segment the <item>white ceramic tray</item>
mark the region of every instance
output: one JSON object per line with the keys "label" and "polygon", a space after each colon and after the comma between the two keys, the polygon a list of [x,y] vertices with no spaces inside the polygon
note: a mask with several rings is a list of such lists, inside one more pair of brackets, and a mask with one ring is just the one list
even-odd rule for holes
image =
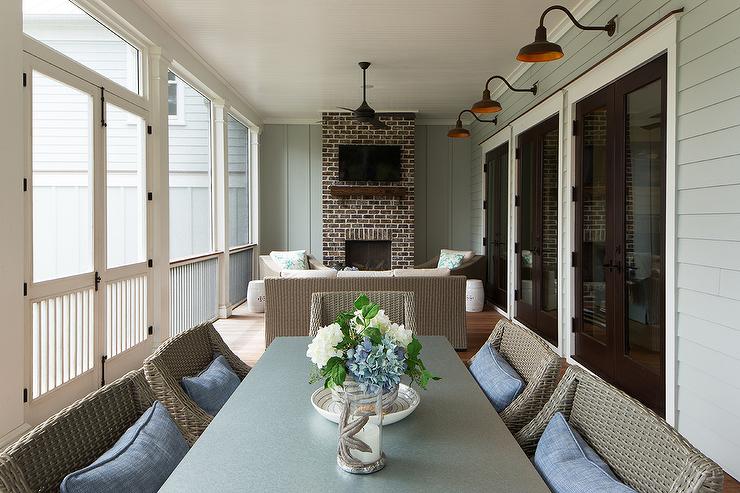
{"label": "white ceramic tray", "polygon": [[[398,396],[395,402],[391,406],[389,411],[383,417],[383,424],[388,425],[400,421],[412,413],[420,403],[420,395],[411,387],[401,383],[399,386]],[[318,413],[327,419],[335,423],[339,423],[340,409],[341,404],[332,398],[332,394],[330,389],[319,388],[311,395],[311,403]]]}

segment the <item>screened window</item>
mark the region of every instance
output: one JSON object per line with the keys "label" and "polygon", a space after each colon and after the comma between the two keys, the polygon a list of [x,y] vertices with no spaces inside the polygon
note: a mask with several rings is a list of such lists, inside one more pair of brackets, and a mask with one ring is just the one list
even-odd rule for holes
{"label": "screened window", "polygon": [[184,124],[169,123],[169,179],[170,223],[170,259],[180,259],[212,252],[212,171],[211,148],[211,101],[173,73],[177,85],[182,86],[185,111]]}
{"label": "screened window", "polygon": [[139,50],[109,29],[69,0],[23,0],[23,21],[25,33],[81,64],[93,70],[136,93],[140,93],[139,80],[139,65],[140,55]]}
{"label": "screened window", "polygon": [[250,228],[249,219],[249,192],[250,130],[229,114],[228,119],[228,156],[229,178],[229,243],[231,247],[244,245],[249,243],[249,232]]}
{"label": "screened window", "polygon": [[184,109],[184,93],[182,84],[178,83],[178,78],[172,72],[168,72],[168,114],[170,123],[185,124]]}

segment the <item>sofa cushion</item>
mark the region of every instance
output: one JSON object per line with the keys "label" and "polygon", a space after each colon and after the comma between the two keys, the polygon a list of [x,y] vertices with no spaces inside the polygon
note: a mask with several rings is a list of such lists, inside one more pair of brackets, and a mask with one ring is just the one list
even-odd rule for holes
{"label": "sofa cushion", "polygon": [[285,269],[280,272],[280,278],[337,278],[337,272],[333,269],[316,269],[312,270],[290,269]]}
{"label": "sofa cushion", "polygon": [[616,493],[636,493],[633,489],[620,482],[606,463],[585,441],[578,432],[571,428],[562,413],[558,412],[554,414],[544,431],[539,441],[535,452],[534,461],[535,466],[553,493],[589,493],[593,492]]}
{"label": "sofa cushion", "polygon": [[199,375],[192,377],[184,377],[180,383],[190,398],[202,409],[214,417],[240,384],[240,379],[234,372],[223,355],[219,355]]}
{"label": "sofa cushion", "polygon": [[60,486],[60,493],[95,493],[107,491],[157,492],[188,451],[189,447],[178,428],[162,404],[156,401],[119,439],[113,446],[90,465],[66,476]]}
{"label": "sofa cushion", "polygon": [[450,270],[446,268],[432,268],[428,269],[393,269],[393,277],[441,277],[450,276]]}
{"label": "sofa cushion", "polygon": [[275,263],[282,269],[292,269],[296,270],[299,269],[304,270],[310,268],[305,250],[296,250],[294,251],[271,251],[270,256]]}
{"label": "sofa cushion", "polygon": [[351,278],[374,277],[393,277],[393,270],[377,271],[346,270],[342,270],[337,272],[337,277],[342,278]]}
{"label": "sofa cushion", "polygon": [[463,264],[464,256],[462,253],[442,252],[439,257],[437,268],[442,268],[455,269],[459,267]]}
{"label": "sofa cushion", "polygon": [[441,249],[440,253],[440,257],[443,254],[447,253],[456,254],[462,254],[463,256],[463,261],[465,262],[471,260],[474,256],[475,255],[474,251],[470,250],[463,251],[461,250]]}
{"label": "sofa cushion", "polygon": [[486,343],[477,353],[470,365],[470,371],[473,376],[497,412],[501,412],[522,392],[526,385],[523,379],[498,352],[490,343]]}

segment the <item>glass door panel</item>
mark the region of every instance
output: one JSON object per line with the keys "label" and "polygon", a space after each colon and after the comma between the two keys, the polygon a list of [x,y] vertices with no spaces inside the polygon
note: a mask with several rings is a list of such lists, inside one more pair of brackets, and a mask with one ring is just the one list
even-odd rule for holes
{"label": "glass door panel", "polygon": [[93,103],[91,95],[35,70],[32,75],[32,157],[33,235],[33,281],[38,282],[93,272]]}
{"label": "glass door panel", "polygon": [[536,246],[535,241],[535,223],[536,197],[534,188],[536,168],[536,144],[533,140],[521,144],[520,181],[520,190],[519,201],[520,205],[519,228],[519,261],[520,283],[519,302],[529,305],[534,305],[534,258]]}
{"label": "glass door panel", "polygon": [[626,95],[625,148],[625,236],[624,240],[626,321],[624,354],[659,375],[661,369],[662,333],[661,315],[662,311],[663,245],[662,231],[663,211],[662,179],[664,166],[663,153],[665,146],[662,135],[663,121],[661,109],[661,81],[657,80],[637,90]]}
{"label": "glass door panel", "polygon": [[544,134],[542,145],[541,176],[542,187],[540,211],[541,217],[541,240],[540,244],[541,252],[541,281],[542,291],[540,309],[548,316],[557,320],[558,300],[557,265],[558,253],[558,129],[556,128]]}
{"label": "glass door panel", "polygon": [[508,275],[508,209],[509,205],[508,184],[508,164],[509,152],[508,142],[487,153],[486,214],[486,226],[488,269],[488,284],[486,290],[487,297],[502,310],[508,311],[508,289],[507,285]]}

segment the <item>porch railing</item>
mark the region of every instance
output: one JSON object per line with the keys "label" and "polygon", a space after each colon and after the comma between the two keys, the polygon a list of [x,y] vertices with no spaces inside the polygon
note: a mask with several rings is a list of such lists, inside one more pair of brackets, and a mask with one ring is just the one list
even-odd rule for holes
{"label": "porch railing", "polygon": [[203,323],[216,319],[218,314],[218,253],[170,263],[170,336],[174,336],[188,329]]}
{"label": "porch railing", "polygon": [[246,300],[248,283],[252,279],[254,246],[248,246],[230,250],[229,255],[229,305],[232,307]]}

